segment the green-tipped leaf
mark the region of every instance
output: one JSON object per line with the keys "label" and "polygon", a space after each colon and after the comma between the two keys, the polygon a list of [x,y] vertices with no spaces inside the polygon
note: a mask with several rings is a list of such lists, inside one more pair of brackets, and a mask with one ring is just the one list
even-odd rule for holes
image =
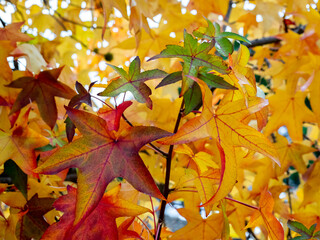
{"label": "green-tipped leaf", "polygon": [[219,37],[215,39],[216,41],[215,45],[216,49],[221,55],[226,57],[230,55],[228,54],[232,54],[233,50],[233,44],[227,38]]}
{"label": "green-tipped leaf", "polygon": [[228,89],[237,90],[237,87],[234,86],[225,81],[222,77],[216,75],[211,73],[201,72],[199,72],[198,77],[200,79],[207,83],[207,85],[208,85],[215,88]]}
{"label": "green-tipped leaf", "polygon": [[136,100],[141,103],[146,103],[149,108],[152,109],[152,102],[149,96],[151,95],[151,90],[144,82],[152,79],[163,78],[167,76],[167,73],[161,70],[157,69],[150,70],[142,72],[140,72],[140,60],[137,56],[131,63],[129,67],[129,72],[127,73],[122,69],[112,65],[110,65],[120,76],[120,78],[114,79],[107,87],[104,91],[97,95],[104,96],[114,97],[127,91],[131,92]]}
{"label": "green-tipped leaf", "polygon": [[168,75],[155,87],[157,88],[172,84],[178,81],[182,80],[182,71],[177,71],[179,72],[175,72]]}
{"label": "green-tipped leaf", "polygon": [[196,83],[193,84],[193,85],[184,95],[185,108],[184,113],[186,115],[190,113],[192,111],[197,109],[201,106],[202,100],[202,95],[201,90],[198,84]]}
{"label": "green-tipped leaf", "polygon": [[302,223],[295,221],[293,221],[289,220],[287,224],[288,224],[289,229],[290,229],[295,232],[299,233],[300,235],[304,237],[308,237],[311,238],[313,232],[309,232],[311,231],[302,224]]}
{"label": "green-tipped leaf", "polygon": [[219,37],[231,38],[232,39],[241,41],[246,42],[250,44],[252,43],[246,38],[242,36],[232,32],[224,32],[220,34]]}

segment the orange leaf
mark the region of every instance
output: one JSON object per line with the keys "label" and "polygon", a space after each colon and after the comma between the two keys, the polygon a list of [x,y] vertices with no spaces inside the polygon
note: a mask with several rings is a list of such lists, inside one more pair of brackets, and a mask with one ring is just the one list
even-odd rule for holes
{"label": "orange leaf", "polygon": [[279,221],[275,218],[273,214],[274,200],[270,192],[269,192],[266,187],[262,192],[260,196],[259,207],[259,211],[255,211],[251,217],[250,221],[246,227],[247,228],[255,227],[259,225],[263,222],[265,225],[267,229],[269,236],[272,240],[283,240],[284,238],[284,231]]}
{"label": "orange leaf", "polygon": [[182,126],[176,134],[161,141],[164,144],[180,144],[189,142],[208,137],[215,137],[220,146],[221,166],[221,177],[220,188],[213,198],[207,203],[214,201],[219,201],[229,193],[236,181],[236,161],[234,151],[234,147],[244,147],[262,154],[270,158],[279,164],[276,151],[273,146],[263,134],[253,128],[246,125],[240,121],[267,105],[267,101],[263,99],[255,97],[248,98],[247,107],[243,99],[232,102],[219,106],[215,113],[212,108],[212,93],[206,84],[195,78],[199,84],[201,88],[203,96],[203,110],[201,115],[192,119]]}
{"label": "orange leaf", "polygon": [[68,186],[68,194],[61,197],[52,205],[58,210],[64,212],[64,214],[60,219],[60,221],[50,226],[43,235],[41,239],[56,240],[62,240],[85,239],[92,240],[105,238],[112,240],[118,240],[118,232],[115,219],[118,217],[129,216],[135,216],[150,211],[149,209],[139,206],[118,197],[121,185],[118,186],[104,194],[103,197],[97,206],[88,216],[82,224],[74,225],[73,223],[76,217],[75,208],[76,210],[77,191],[74,187]]}
{"label": "orange leaf", "polygon": [[14,43],[14,44],[17,42],[23,42],[32,40],[32,38],[25,34],[20,32],[19,30],[24,23],[25,22],[18,22],[7,25],[3,28],[0,29],[0,40],[8,40]]}
{"label": "orange leaf", "polygon": [[207,218],[203,219],[198,211],[182,208],[177,210],[188,222],[186,226],[176,231],[170,239],[175,240],[190,240],[199,239],[204,240],[217,239],[221,239],[221,234],[223,227],[223,213],[214,213]]}
{"label": "orange leaf", "polygon": [[43,136],[28,127],[28,118],[30,110],[29,108],[27,111],[23,113],[21,112],[13,127],[10,129],[0,129],[0,165],[9,159],[12,159],[25,173],[30,174],[35,174],[31,171],[36,167],[36,157],[34,149],[45,145],[50,141]]}

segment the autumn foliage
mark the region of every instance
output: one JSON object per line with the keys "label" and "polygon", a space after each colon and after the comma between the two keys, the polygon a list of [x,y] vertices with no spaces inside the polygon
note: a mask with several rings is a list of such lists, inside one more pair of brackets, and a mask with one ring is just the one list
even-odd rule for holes
{"label": "autumn foliage", "polygon": [[154,239],[158,240],[219,239],[320,239],[320,164],[319,160],[320,88],[320,4],[313,0],[204,1],[200,0],[180,1],[150,0],[41,1],[21,0],[17,1],[0,1],[0,149],[0,239],[112,239]]}

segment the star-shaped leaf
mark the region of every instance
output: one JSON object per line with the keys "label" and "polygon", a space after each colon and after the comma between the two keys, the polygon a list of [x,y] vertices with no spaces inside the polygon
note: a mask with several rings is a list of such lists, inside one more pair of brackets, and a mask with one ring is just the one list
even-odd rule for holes
{"label": "star-shaped leaf", "polygon": [[99,93],[100,96],[106,96],[113,97],[125,92],[130,91],[134,96],[137,101],[141,103],[146,103],[149,108],[152,109],[152,102],[149,96],[151,95],[151,90],[144,82],[148,80],[167,77],[167,73],[161,70],[157,69],[149,70],[141,72],[141,67],[140,58],[136,57],[130,64],[128,73],[121,68],[108,64],[111,67],[121,76],[111,81],[111,82],[103,92]]}
{"label": "star-shaped leaf", "polygon": [[18,42],[23,42],[32,40],[32,38],[25,34],[20,32],[20,29],[24,22],[15,22],[17,23],[12,23],[0,29],[0,40],[8,40],[15,43]]}
{"label": "star-shaped leaf", "polygon": [[148,61],[160,58],[180,58],[184,60],[183,67],[182,76],[182,86],[181,95],[183,95],[188,89],[192,87],[194,81],[186,75],[197,77],[199,69],[199,67],[206,67],[224,74],[228,72],[228,67],[222,58],[216,56],[208,53],[214,47],[213,42],[204,42],[199,45],[197,38],[195,38],[190,34],[184,31],[184,47],[177,45],[167,45],[165,49],[159,54],[149,59]]}
{"label": "star-shaped leaf", "polygon": [[[76,87],[78,94],[72,97],[68,105],[70,107],[74,107],[77,109],[82,105],[80,104],[84,103],[90,106],[92,106],[91,97],[90,93],[89,93],[95,82],[92,82],[89,86],[88,91],[84,88],[82,84],[77,81],[76,82]],[[68,142],[72,142],[75,132],[75,126],[69,118],[68,116],[66,120],[65,119],[66,127],[66,133],[68,141]]]}
{"label": "star-shaped leaf", "polygon": [[275,240],[283,240],[284,238],[284,231],[281,224],[280,223],[275,217],[273,214],[274,200],[270,192],[265,188],[262,192],[260,198],[259,205],[259,209],[253,213],[249,222],[246,228],[249,228],[258,226],[262,224],[266,226],[270,239]]}
{"label": "star-shaped leaf", "polygon": [[316,239],[320,239],[320,231],[315,232],[316,226],[318,224],[313,224],[309,229],[301,223],[296,221],[289,220],[287,224],[288,224],[288,226],[291,230],[300,234],[301,235],[291,239],[297,240],[301,240]]}
{"label": "star-shaped leaf", "polygon": [[289,167],[290,166],[294,166],[297,170],[299,173],[304,174],[307,169],[306,165],[302,157],[305,154],[317,151],[317,149],[307,146],[303,144],[295,143],[291,143],[289,144],[287,139],[283,136],[276,134],[276,140],[275,147],[279,154],[279,158],[281,165],[281,169],[280,167],[276,167],[276,169],[278,176],[282,175]]}
{"label": "star-shaped leaf", "polygon": [[64,212],[64,214],[60,219],[60,221],[50,226],[44,234],[41,239],[56,240],[89,239],[87,240],[103,239],[118,240],[118,231],[116,222],[116,218],[127,216],[135,216],[150,211],[149,209],[136,205],[119,197],[118,195],[120,190],[121,185],[118,185],[103,195],[103,196],[97,207],[88,216],[83,224],[76,226],[73,224],[76,216],[77,189],[76,189],[68,185],[68,194],[59,198],[53,205],[58,210]]}
{"label": "star-shaped leaf", "polygon": [[84,136],[63,147],[50,156],[43,164],[38,167],[35,171],[39,173],[50,174],[55,174],[67,168],[75,167],[79,169],[77,198],[75,223],[79,222],[85,217],[89,215],[98,204],[109,182],[118,177],[122,177],[132,184],[136,189],[140,191],[158,198],[163,198],[154,181],[151,175],[144,164],[138,153],[141,147],[150,142],[170,135],[170,133],[155,127],[147,127],[143,126],[127,128],[119,132],[112,131],[108,130],[107,122],[103,119],[95,115],[82,111],[66,107],[68,116],[83,135]]}
{"label": "star-shaped leaf", "polygon": [[28,127],[28,118],[30,110],[30,109],[23,113],[21,112],[18,118],[15,122],[13,127],[9,129],[0,129],[0,165],[9,159],[12,159],[25,173],[29,174],[33,174],[32,171],[36,166],[36,157],[34,149],[48,144],[50,141],[43,136]]}
{"label": "star-shaped leaf", "polygon": [[185,208],[180,208],[182,209],[178,209],[179,214],[181,214],[188,222],[186,226],[176,231],[170,239],[175,240],[186,240],[199,239],[203,240],[216,239],[221,239],[221,234],[223,227],[223,217],[222,213],[214,213],[207,218],[203,219],[199,212],[194,210],[190,210]]}
{"label": "star-shaped leaf", "polygon": [[12,108],[10,114],[14,113],[30,103],[30,101],[36,101],[42,118],[52,129],[56,123],[57,117],[57,110],[56,103],[54,97],[56,96],[69,99],[76,95],[76,92],[66,85],[62,83],[57,80],[63,68],[64,67],[60,67],[55,69],[43,71],[37,75],[33,77],[22,77],[5,86],[15,88],[21,88],[23,89],[19,94]]}
{"label": "star-shaped leaf", "polygon": [[190,120],[180,128],[176,134],[161,141],[164,144],[181,144],[197,140],[208,137],[213,137],[217,139],[217,145],[220,152],[221,162],[221,177],[219,189],[213,197],[205,205],[213,201],[219,201],[231,190],[236,181],[236,171],[237,173],[235,154],[235,147],[244,147],[264,155],[272,159],[279,164],[277,157],[277,153],[270,141],[260,132],[251,127],[244,124],[241,120],[258,111],[267,104],[266,100],[260,98],[254,97],[249,98],[247,102],[242,99],[219,106],[216,111],[213,110],[212,103],[212,93],[205,83],[198,79],[194,78],[199,84],[201,88],[203,97],[203,109],[201,115]]}
{"label": "star-shaped leaf", "polygon": [[53,204],[55,200],[54,198],[38,198],[38,194],[35,194],[26,204],[22,212],[20,213],[22,217],[19,220],[16,227],[16,234],[17,238],[25,240],[30,239],[40,239],[45,230],[50,226],[45,220],[43,216],[45,214],[49,211],[53,209],[52,203]]}
{"label": "star-shaped leaf", "polygon": [[267,125],[264,130],[265,135],[269,135],[275,131],[282,126],[286,126],[288,130],[290,137],[294,140],[298,141],[302,141],[302,126],[303,122],[315,122],[316,118],[313,112],[309,110],[305,104],[305,99],[308,93],[299,91],[295,93],[290,93],[287,91],[277,90],[276,94],[269,98],[270,106],[270,110],[272,114]]}

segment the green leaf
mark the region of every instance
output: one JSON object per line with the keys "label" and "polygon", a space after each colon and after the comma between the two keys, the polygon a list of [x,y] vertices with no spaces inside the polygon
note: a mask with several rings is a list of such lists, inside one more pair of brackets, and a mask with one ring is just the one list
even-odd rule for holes
{"label": "green leaf", "polygon": [[309,229],[309,232],[313,235],[315,229],[317,225],[317,223],[313,224]]}
{"label": "green leaf", "polygon": [[291,239],[292,240],[307,240],[310,238],[307,236],[298,236]]}
{"label": "green leaf", "polygon": [[299,233],[300,235],[304,237],[308,237],[311,238],[312,236],[312,232],[301,223],[300,222],[288,220],[288,224],[287,222],[289,228],[293,231]]}
{"label": "green leaf", "polygon": [[111,67],[120,75],[120,77],[112,81],[107,87],[104,91],[98,94],[100,96],[105,96],[114,97],[118,95],[127,91],[131,92],[136,100],[141,103],[146,103],[149,108],[152,109],[152,102],[149,96],[151,94],[151,90],[144,82],[148,80],[159,78],[163,78],[167,76],[167,73],[161,70],[157,69],[140,72],[141,65],[139,57],[136,57],[131,63],[129,67],[129,73],[126,72],[122,69],[112,65],[108,64]]}
{"label": "green leaf", "polygon": [[319,240],[320,240],[320,231],[316,232],[313,236],[313,238],[315,238]]}
{"label": "green leaf", "polygon": [[172,84],[178,81],[182,80],[182,71],[177,71],[179,72],[174,72],[166,76],[156,87],[156,89],[160,87],[161,87]]}
{"label": "green leaf", "polygon": [[198,78],[202,80],[207,83],[208,86],[216,88],[229,89],[235,90],[238,89],[234,86],[225,81],[223,78],[212,73],[207,73],[211,70],[207,68],[201,68],[198,74]]}
{"label": "green leaf", "polygon": [[215,22],[213,23],[215,30],[215,35],[218,36],[219,36],[221,32],[220,27],[221,26],[217,23]]}
{"label": "green leaf", "polygon": [[186,115],[190,113],[192,111],[199,108],[201,106],[202,102],[202,95],[201,90],[198,84],[196,83],[194,83],[191,89],[188,90],[184,95],[184,99],[185,105],[184,114]]}
{"label": "green leaf", "polygon": [[10,159],[4,163],[4,173],[11,178],[12,182],[20,191],[27,200],[27,174],[24,173],[14,161]]}
{"label": "green leaf", "polygon": [[224,32],[220,34],[219,37],[231,38],[232,39],[241,41],[246,42],[250,44],[252,43],[246,38],[242,36],[232,32]]}
{"label": "green leaf", "polygon": [[215,34],[215,28],[212,22],[206,18],[205,18],[208,24],[208,27],[204,28],[205,27],[200,27],[200,28],[192,32],[195,37],[202,38],[212,40],[214,38]]}
{"label": "green leaf", "polygon": [[230,41],[229,39],[222,37],[218,36],[220,37],[215,38],[216,42],[215,45],[216,49],[221,55],[226,57],[230,55],[228,54],[232,54],[233,50],[233,45]]}
{"label": "green leaf", "polygon": [[223,74],[230,72],[227,65],[222,58],[216,56],[208,53],[213,47],[213,42],[204,42],[199,44],[197,39],[196,39],[190,34],[184,31],[184,46],[172,45],[167,45],[165,49],[159,54],[149,59],[148,61],[160,58],[180,58],[184,61],[183,65],[182,76],[182,88],[181,95],[184,95],[187,90],[191,88],[194,82],[193,80],[187,77],[187,75],[197,77],[199,69],[199,67],[207,67],[212,69]]}
{"label": "green leaf", "polygon": [[37,151],[44,152],[52,150],[57,147],[50,145],[52,144],[48,144],[42,147],[36,148],[35,150]]}

